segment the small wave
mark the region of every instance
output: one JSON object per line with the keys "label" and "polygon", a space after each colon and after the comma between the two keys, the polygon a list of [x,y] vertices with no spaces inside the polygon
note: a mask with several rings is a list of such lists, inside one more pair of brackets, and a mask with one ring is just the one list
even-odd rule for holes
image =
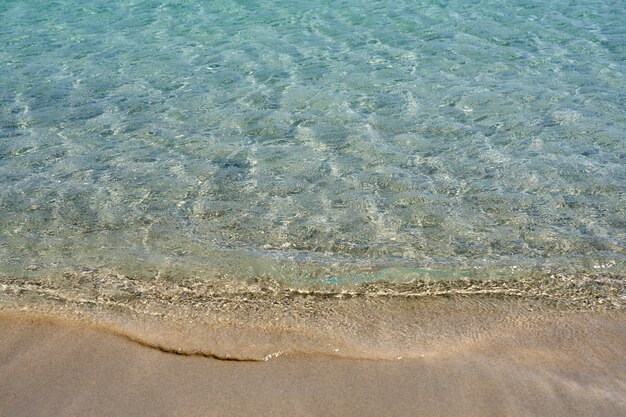
{"label": "small wave", "polygon": [[146,281],[122,275],[92,271],[66,274],[60,278],[18,278],[2,277],[0,287],[0,311],[23,311],[84,322],[143,346],[173,354],[205,357],[223,360],[262,361],[285,355],[311,354],[366,359],[416,358],[438,349],[481,339],[502,331],[503,326],[531,328],[565,314],[580,312],[624,312],[626,297],[622,277],[611,275],[568,275],[563,273],[504,281],[457,280],[453,281],[419,281],[407,283],[376,282],[342,286],[328,284],[311,287],[293,287],[268,278],[248,281],[203,279],[177,281],[161,276]]}

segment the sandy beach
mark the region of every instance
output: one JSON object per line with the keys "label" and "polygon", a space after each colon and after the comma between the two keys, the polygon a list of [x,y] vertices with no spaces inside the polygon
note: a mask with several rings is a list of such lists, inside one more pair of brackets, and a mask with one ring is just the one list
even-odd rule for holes
{"label": "sandy beach", "polygon": [[287,355],[266,361],[226,361],[191,355],[167,353],[106,329],[78,321],[5,310],[0,317],[0,416],[240,416],[253,414],[279,416],[547,416],[623,416],[626,410],[626,315],[622,312],[600,312],[570,313],[536,327],[506,323],[488,336],[431,351],[416,359],[384,360],[358,360],[317,355]]}

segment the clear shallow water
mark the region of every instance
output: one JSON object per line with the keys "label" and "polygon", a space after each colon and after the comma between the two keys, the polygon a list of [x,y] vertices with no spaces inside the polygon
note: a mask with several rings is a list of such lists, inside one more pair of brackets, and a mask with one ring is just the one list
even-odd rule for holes
{"label": "clear shallow water", "polygon": [[288,282],[326,279],[331,281],[404,280],[423,277],[498,276],[564,269],[581,272],[601,270],[623,275],[626,268],[626,53],[626,7],[622,1],[599,5],[576,1],[468,2],[250,2],[241,1],[191,2],[123,1],[112,3],[94,1],[0,2],[0,272],[107,269],[135,275],[216,276],[246,277],[268,275]]}

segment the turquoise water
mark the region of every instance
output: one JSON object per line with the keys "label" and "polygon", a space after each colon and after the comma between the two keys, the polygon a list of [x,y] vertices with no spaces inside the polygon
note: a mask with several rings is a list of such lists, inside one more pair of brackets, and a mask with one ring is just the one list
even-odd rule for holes
{"label": "turquoise water", "polygon": [[311,280],[327,282],[497,276],[556,271],[626,273],[626,3],[619,1],[377,1],[252,2],[248,1],[0,1],[0,272],[6,275],[59,271],[107,270],[136,275],[271,277],[290,282]]}

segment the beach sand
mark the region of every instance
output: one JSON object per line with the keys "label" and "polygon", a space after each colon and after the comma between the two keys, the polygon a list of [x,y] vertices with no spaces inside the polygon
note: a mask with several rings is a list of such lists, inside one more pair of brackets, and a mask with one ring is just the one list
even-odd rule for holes
{"label": "beach sand", "polygon": [[625,416],[626,411],[626,315],[623,311],[571,313],[531,326],[504,323],[498,332],[491,331],[488,336],[467,340],[428,352],[419,358],[394,360],[360,360],[319,355],[287,355],[267,361],[229,361],[164,352],[129,339],[126,335],[79,321],[5,310],[0,317],[0,416],[244,416],[248,415],[289,416]]}

